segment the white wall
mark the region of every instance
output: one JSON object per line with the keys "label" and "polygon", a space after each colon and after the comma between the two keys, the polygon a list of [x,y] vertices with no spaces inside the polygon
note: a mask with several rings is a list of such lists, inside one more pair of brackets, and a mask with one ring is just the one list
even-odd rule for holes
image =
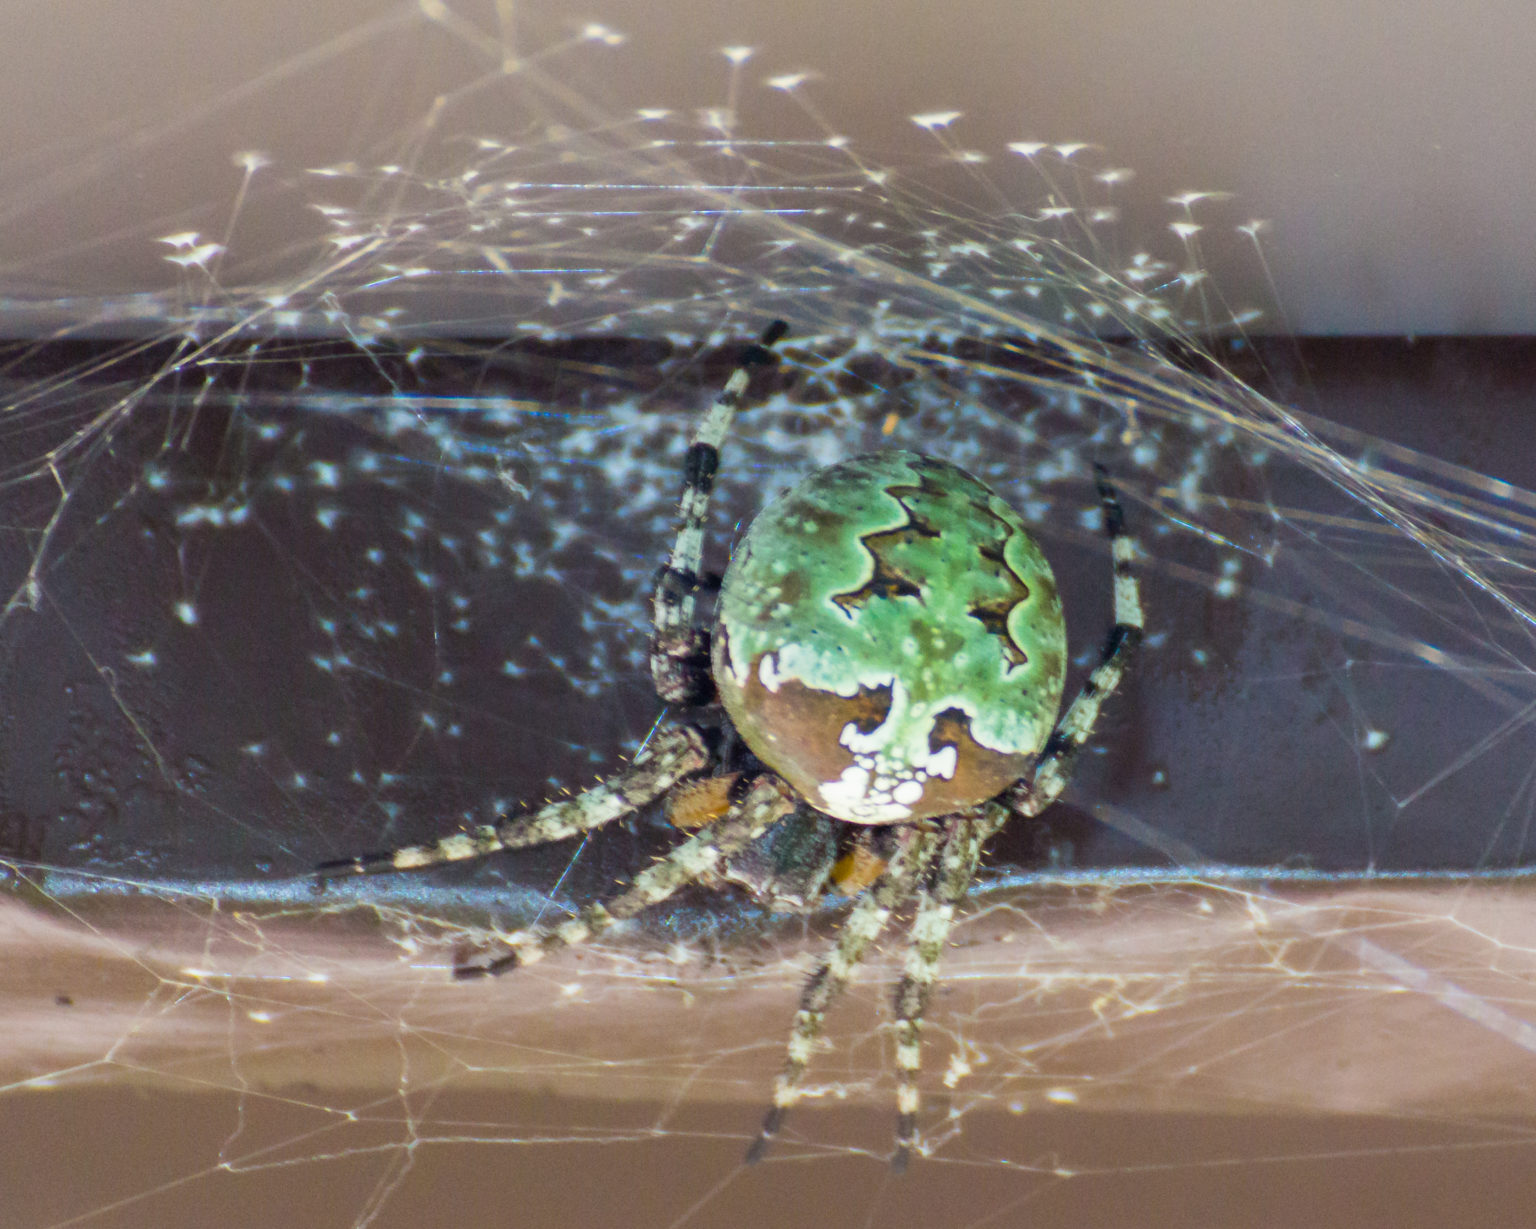
{"label": "white wall", "polygon": [[[624,47],[547,56],[542,71],[609,116],[640,104],[687,108],[725,101],[724,44],[758,47],[742,78],[757,93],[742,106],[750,124],[763,77],[797,69],[820,72],[808,93],[831,126],[883,149],[926,138],[906,117],[951,107],[966,114],[953,134],[964,146],[995,151],[1018,139],[1093,141],[1139,173],[1138,186],[1154,203],[1180,189],[1223,189],[1237,196],[1226,222],[1271,219],[1267,250],[1288,324],[1303,332],[1523,332],[1532,330],[1536,179],[1531,75],[1536,59],[1536,7],[1510,0],[1425,0],[1397,3],[1088,0],[1070,5],[1032,0],[962,0],[942,5],[720,0],[624,0],[434,7],[361,0],[179,3],[132,0],[6,1],[0,17],[0,294],[58,295],[162,286],[168,276],[154,237],[192,226],[217,240],[241,189],[231,153],[258,147],[291,179],[313,163],[431,154],[455,131],[495,132],[515,121],[494,81],[501,60],[540,52],[592,19],[628,35]],[[257,268],[255,245],[277,251],[303,228],[292,201],[257,197],[240,206],[243,271]],[[1228,297],[1270,299],[1255,261],[1219,268]]]}

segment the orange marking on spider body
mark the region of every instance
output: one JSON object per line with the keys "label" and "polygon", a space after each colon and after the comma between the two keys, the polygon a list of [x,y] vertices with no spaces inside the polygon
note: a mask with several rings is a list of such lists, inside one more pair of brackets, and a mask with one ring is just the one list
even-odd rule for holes
{"label": "orange marking on spider body", "polygon": [[730,792],[742,774],[735,773],[723,776],[711,777],[683,783],[674,787],[667,800],[666,816],[670,825],[683,830],[695,830],[713,822],[725,814],[730,805]]}
{"label": "orange marking on spider body", "polygon": [[875,882],[888,866],[887,861],[862,844],[857,844],[834,864],[829,877],[833,886],[841,895],[851,897],[857,895]]}

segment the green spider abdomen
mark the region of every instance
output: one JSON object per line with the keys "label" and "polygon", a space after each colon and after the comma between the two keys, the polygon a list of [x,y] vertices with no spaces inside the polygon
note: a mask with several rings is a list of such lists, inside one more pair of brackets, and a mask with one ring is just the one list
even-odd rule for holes
{"label": "green spider abdomen", "polygon": [[748,747],[820,810],[851,823],[898,823],[947,814],[990,798],[1027,772],[1052,729],[1064,685],[1066,646],[1061,605],[1051,568],[1016,512],[984,484],[947,462],[893,450],[856,457],[813,474],[765,508],[752,524],[725,572],[713,644],[713,674],[722,703]]}

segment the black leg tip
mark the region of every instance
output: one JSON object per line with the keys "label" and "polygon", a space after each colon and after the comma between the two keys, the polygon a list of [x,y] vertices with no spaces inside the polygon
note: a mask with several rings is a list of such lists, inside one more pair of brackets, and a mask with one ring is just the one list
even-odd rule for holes
{"label": "black leg tip", "polygon": [[765,330],[757,342],[748,347],[741,360],[741,365],[745,367],[755,367],[765,365],[773,361],[771,348],[788,333],[788,324],[782,320],[775,320]]}
{"label": "black leg tip", "polygon": [[779,1131],[786,1113],[786,1107],[774,1105],[767,1112],[758,1136],[749,1147],[744,1158],[744,1164],[755,1165],[766,1155],[773,1139]]}
{"label": "black leg tip", "polygon": [[910,1159],[916,1134],[916,1119],[914,1114],[900,1113],[897,1120],[897,1137],[896,1148],[891,1158],[890,1165],[893,1175],[900,1176],[906,1172]]}
{"label": "black leg tip", "polygon": [[501,975],[519,967],[522,962],[520,956],[514,952],[483,964],[464,964],[455,966],[452,975],[455,981],[466,981]]}
{"label": "black leg tip", "polygon": [[318,894],[324,893],[332,881],[365,874],[367,870],[368,858],[349,858],[324,862],[315,867],[312,873],[313,881],[313,890]]}

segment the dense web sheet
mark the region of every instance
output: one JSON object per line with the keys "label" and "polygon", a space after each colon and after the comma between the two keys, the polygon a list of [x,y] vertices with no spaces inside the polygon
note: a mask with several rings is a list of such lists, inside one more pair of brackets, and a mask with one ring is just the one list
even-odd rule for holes
{"label": "dense web sheet", "polygon": [[[923,1173],[989,1182],[978,1219],[1038,1197],[1266,1161],[1338,1177],[1362,1155],[1495,1153],[1515,1164],[1528,1150],[1536,947],[1526,882],[1532,839],[1528,495],[1494,423],[1469,455],[1355,400],[1348,421],[1323,411],[1357,387],[1342,349],[1314,380],[1290,346],[1249,337],[1279,323],[1220,296],[1222,262],[1263,262],[1260,227],[1218,194],[1144,184],[1093,146],[1034,139],[972,150],[957,112],[912,116],[912,141],[889,153],[820,116],[810,78],[759,74],[745,47],[715,62],[720,103],[702,111],[611,99],[599,85],[624,36],[599,25],[462,83],[377,150],[308,167],[238,152],[239,188],[195,222],[133,235],[170,274],[110,295],[15,294],[0,381],[3,926],[8,968],[0,1104],[23,1122],[44,1089],[109,1100],[126,1084],[212,1098],[214,1125],[173,1155],[103,1179],[109,1194],[32,1189],[26,1224],[132,1224],[251,1191],[270,1210],[289,1181],[331,1182],[335,1224],[409,1223],[433,1165],[507,1173],[546,1146],[595,1165],[660,1147],[686,1177],[648,1223],[715,1223],[797,1169],[733,1177],[778,1065],[798,982],[840,916],[835,900],[806,915],[770,916],[738,894],[693,892],[589,949],[492,984],[453,985],[448,968],[510,928],[559,920],[678,839],[657,813],[569,844],[442,871],[312,888],[315,862],[428,838],[589,783],[631,755],[660,715],[646,672],[648,585],[669,541],[686,434],[750,337],[775,316],[792,328],[726,448],[709,559],[716,567],[763,500],[817,467],[877,446],[917,448],[965,466],[1024,512],[1062,580],[1076,684],[1097,654],[1110,603],[1091,464],[1113,471],[1143,556],[1149,643],[1063,804],[998,840],[945,965],[928,1028]],[[781,1145],[786,1160],[865,1164],[888,1147],[890,948],[860,976],[810,1077],[835,1114],[806,1106]],[[1377,1114],[1391,1143],[1277,1127],[1170,1143],[1156,1116]],[[497,42],[465,13],[423,7],[405,27],[479,51]],[[496,129],[464,128],[457,101],[496,99]],[[243,227],[248,214],[291,221],[278,249]],[[873,1219],[884,1196],[868,1174],[847,1200]],[[1137,231],[1123,214],[1149,198],[1165,216]],[[1104,1135],[1073,1134],[1074,1110],[1095,1111]]]}

